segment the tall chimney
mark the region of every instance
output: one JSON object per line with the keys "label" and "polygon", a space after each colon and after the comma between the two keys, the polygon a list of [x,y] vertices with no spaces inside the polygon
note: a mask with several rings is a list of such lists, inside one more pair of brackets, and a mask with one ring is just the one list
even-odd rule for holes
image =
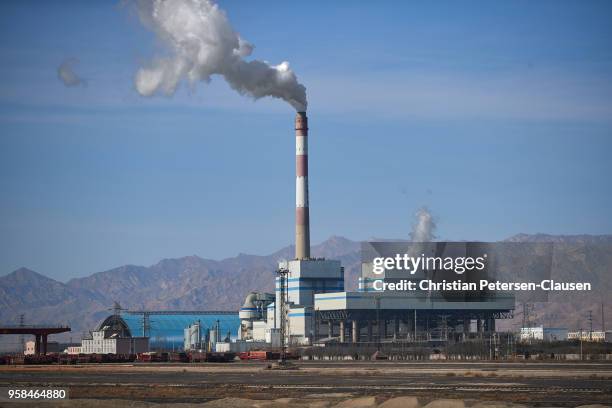
{"label": "tall chimney", "polygon": [[310,259],[309,211],[308,198],[308,131],[307,117],[305,112],[297,112],[295,120],[296,142],[296,230],[295,253],[295,259]]}

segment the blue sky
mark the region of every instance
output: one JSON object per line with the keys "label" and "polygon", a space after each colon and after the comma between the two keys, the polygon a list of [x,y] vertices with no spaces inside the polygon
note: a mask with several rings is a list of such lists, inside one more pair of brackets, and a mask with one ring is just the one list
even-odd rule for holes
{"label": "blue sky", "polygon": [[[604,1],[328,2],[266,2],[220,1],[236,31],[256,46],[252,57],[276,63],[287,60],[308,89],[310,128],[310,188],[313,243],[335,234],[355,239],[408,237],[416,210],[426,204],[437,219],[439,239],[500,240],[516,233],[599,234],[612,233],[612,159],[612,3]],[[126,8],[115,2],[48,2],[6,1],[0,3],[0,275],[24,265],[61,281],[126,264],[152,264],[162,258],[195,254],[216,259],[243,253],[267,254],[293,241],[294,191],[293,108],[278,100],[253,101],[235,93],[219,78],[191,89],[184,85],[173,98],[141,98],[134,89],[133,76],[140,65],[159,52],[160,45]],[[56,69],[65,58],[78,58],[77,73],[87,79],[87,87],[66,87],[58,80]]]}

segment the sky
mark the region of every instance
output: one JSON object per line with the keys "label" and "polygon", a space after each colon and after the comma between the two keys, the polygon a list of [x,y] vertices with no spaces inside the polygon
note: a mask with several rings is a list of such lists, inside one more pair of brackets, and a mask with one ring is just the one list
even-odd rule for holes
{"label": "sky", "polygon": [[[315,244],[337,234],[358,241],[374,238],[408,238],[417,211],[425,205],[436,218],[438,240],[497,241],[518,233],[583,234],[612,234],[612,24],[612,3],[605,1],[423,1],[338,2],[220,1],[237,33],[255,45],[252,57],[276,64],[287,60],[307,89],[309,104],[310,203],[312,240]],[[287,103],[274,99],[251,100],[234,92],[217,76],[208,84],[182,85],[173,97],[141,97],[134,88],[134,74],[143,64],[164,52],[162,44],[136,18],[129,3],[102,1],[2,1],[0,11],[0,276],[23,266],[62,281],[127,264],[150,265],[164,258],[192,255],[220,259],[242,253],[269,255],[294,240],[294,111]],[[82,82],[65,87],[56,70],[66,60]]]}

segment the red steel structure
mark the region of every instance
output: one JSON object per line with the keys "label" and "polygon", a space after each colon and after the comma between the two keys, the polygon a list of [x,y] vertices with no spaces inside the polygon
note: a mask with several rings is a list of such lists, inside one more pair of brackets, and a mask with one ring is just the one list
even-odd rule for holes
{"label": "red steel structure", "polygon": [[35,355],[46,354],[47,350],[47,339],[49,335],[72,331],[70,327],[0,327],[0,335],[35,335]]}

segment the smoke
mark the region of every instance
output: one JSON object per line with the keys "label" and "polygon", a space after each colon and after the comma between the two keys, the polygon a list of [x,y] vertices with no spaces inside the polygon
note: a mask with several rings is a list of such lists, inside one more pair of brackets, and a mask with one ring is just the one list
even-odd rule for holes
{"label": "smoke", "polygon": [[85,86],[87,82],[77,74],[74,70],[75,65],[79,63],[78,59],[74,58],[68,58],[61,63],[57,69],[57,73],[58,77],[63,84],[68,87],[73,87],[82,85]]}
{"label": "smoke", "polygon": [[422,208],[418,210],[416,214],[415,213],[416,220],[413,226],[413,229],[410,235],[412,242],[428,242],[432,241],[436,238],[435,234],[436,224],[434,220],[432,215],[426,207],[422,207]]}
{"label": "smoke", "polygon": [[267,96],[283,99],[290,104],[298,111],[305,111],[307,106],[305,87],[299,83],[295,74],[290,68],[288,62],[283,62],[278,65],[271,65],[266,62],[257,60],[248,61],[244,59],[252,54],[254,46],[242,38],[233,29],[224,11],[210,0],[135,0],[136,9],[141,22],[147,27],[152,30],[167,48],[170,55],[156,58],[136,73],[135,84],[137,91],[145,97],[160,93],[169,96],[173,95],[182,79],[193,85],[199,81],[209,82],[214,74],[222,76],[234,90],[241,94],[257,99]]}

